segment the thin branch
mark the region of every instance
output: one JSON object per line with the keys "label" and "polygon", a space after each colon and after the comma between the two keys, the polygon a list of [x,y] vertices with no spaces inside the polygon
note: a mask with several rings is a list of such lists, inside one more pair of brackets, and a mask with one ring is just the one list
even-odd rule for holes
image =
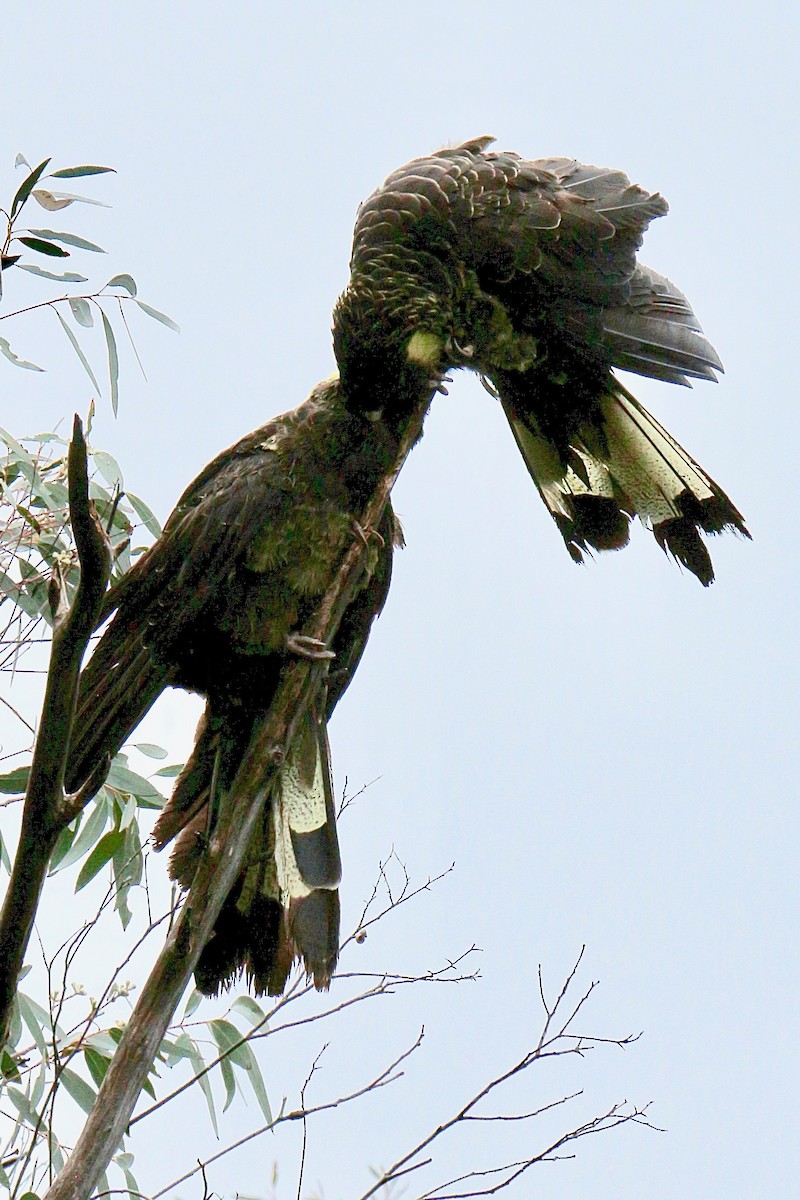
{"label": "thin branch", "polygon": [[70,515],[81,568],[80,579],[71,608],[65,610],[63,586],[56,571],[51,580],[51,606],[54,616],[53,640],[41,719],[36,740],[17,851],[0,920],[0,1044],[5,1043],[12,1004],[52,851],[61,828],[67,823],[63,781],[74,717],[80,666],[97,620],[112,563],[108,541],[96,515],[93,502],[89,499],[87,449],[80,418],[76,414],[70,446],[68,475]]}
{"label": "thin branch", "polygon": [[[294,728],[313,701],[322,681],[319,664],[297,658],[286,668],[268,713],[257,725],[227,798],[210,844],[179,915],[140,996],[72,1155],[46,1196],[46,1200],[82,1200],[90,1195],[102,1172],[122,1140],[145,1079],[202,950],[212,932],[217,917],[239,873],[254,827],[292,742]],[[369,551],[362,536],[355,536],[333,580],[304,633],[329,644],[361,580]],[[377,528],[394,483],[407,456],[420,435],[427,405],[421,402],[403,431],[393,465],[379,481],[360,522],[361,530]]]}

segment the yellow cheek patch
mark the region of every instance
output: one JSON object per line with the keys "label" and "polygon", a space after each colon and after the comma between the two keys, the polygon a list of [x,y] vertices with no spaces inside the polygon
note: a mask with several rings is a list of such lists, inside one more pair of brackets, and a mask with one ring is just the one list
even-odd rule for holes
{"label": "yellow cheek patch", "polygon": [[433,333],[421,331],[417,331],[411,336],[406,349],[406,354],[409,361],[417,365],[430,369],[436,368],[443,348],[442,340]]}

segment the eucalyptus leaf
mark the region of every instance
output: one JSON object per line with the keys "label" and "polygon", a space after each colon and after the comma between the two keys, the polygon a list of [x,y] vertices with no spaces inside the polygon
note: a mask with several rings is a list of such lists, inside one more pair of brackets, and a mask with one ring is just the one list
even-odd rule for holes
{"label": "eucalyptus leaf", "polygon": [[113,276],[107,283],[105,287],[120,287],[126,290],[134,298],[137,294],[137,286],[133,278],[130,274],[125,273]]}
{"label": "eucalyptus leaf", "polygon": [[91,308],[88,302],[82,297],[69,298],[69,305],[75,319],[80,325],[86,328],[92,328],[94,323]]}
{"label": "eucalyptus leaf", "polygon": [[218,1126],[212,1090],[202,1055],[197,1046],[185,1031],[175,1041],[175,1047],[183,1050],[190,1062],[206,1101],[215,1135],[219,1136]]}
{"label": "eucalyptus leaf", "polygon": [[78,875],[75,886],[75,892],[82,890],[114,856],[125,843],[125,833],[120,830],[113,830],[103,835],[83,865]]}
{"label": "eucalyptus leaf", "polygon": [[157,519],[145,502],[127,490],[126,494],[127,498],[137,515],[148,530],[153,536],[157,538],[161,536],[161,527]]}
{"label": "eucalyptus leaf", "polygon": [[28,175],[18,189],[13,201],[10,214],[10,218],[12,222],[19,210],[28,198],[45,169],[50,161],[50,157],[44,161]]}
{"label": "eucalyptus leaf", "polygon": [[53,257],[68,257],[70,252],[63,249],[54,243],[38,238],[26,236],[20,236],[17,240],[28,248],[42,254]]}
{"label": "eucalyptus leaf", "polygon": [[59,192],[51,192],[50,195],[57,200],[65,200],[68,202],[77,202],[99,207],[110,208],[110,205],[91,198],[75,194]]}
{"label": "eucalyptus leaf", "polygon": [[113,414],[117,416],[119,392],[118,384],[119,378],[119,362],[116,341],[112,326],[105,312],[101,309],[102,322],[107,345],[111,401]]}
{"label": "eucalyptus leaf", "polygon": [[48,271],[34,264],[19,264],[18,269],[31,273],[44,278],[61,282],[78,283],[87,282],[87,278],[75,272],[56,273]]}
{"label": "eucalyptus leaf", "polygon": [[180,332],[180,327],[170,317],[142,301],[137,299],[136,302],[140,309],[145,313],[174,331]]}
{"label": "eucalyptus leaf", "polygon": [[89,1084],[69,1068],[65,1067],[59,1075],[59,1082],[87,1115],[92,1110],[96,1096],[96,1092]]}
{"label": "eucalyptus leaf", "polygon": [[73,199],[69,198],[57,198],[55,194],[46,189],[35,189],[32,194],[37,203],[48,211],[59,211],[69,206],[73,203]]}
{"label": "eucalyptus leaf", "polygon": [[67,244],[79,249],[101,253],[107,253],[104,249],[95,243],[74,234],[46,229],[38,229],[30,228],[29,233],[35,236],[51,241]]}
{"label": "eucalyptus leaf", "polygon": [[26,765],[0,776],[0,793],[11,795],[23,795],[27,787],[30,770],[30,765]]}
{"label": "eucalyptus leaf", "polygon": [[84,176],[88,176],[106,173],[116,173],[116,169],[103,166],[89,165],[82,165],[73,167],[60,169],[49,174],[49,178],[74,178]]}
{"label": "eucalyptus leaf", "polygon": [[15,159],[15,168],[22,165],[26,166],[30,171],[30,164],[22,153],[18,153]]}
{"label": "eucalyptus leaf", "polygon": [[19,367],[26,369],[42,372],[44,369],[29,361],[20,358],[13,352],[8,341],[0,336],[0,351],[10,362]]}
{"label": "eucalyptus leaf", "polygon": [[92,460],[108,484],[113,488],[122,487],[123,483],[123,478],[121,469],[119,465],[112,455],[104,451],[94,451],[92,454]]}
{"label": "eucalyptus leaf", "polygon": [[82,364],[94,386],[98,394],[101,394],[99,386],[90,365],[77,340],[72,331],[64,320],[57,308],[53,307],[55,313]]}
{"label": "eucalyptus leaf", "polygon": [[135,748],[141,753],[153,759],[162,760],[167,757],[167,751],[163,748],[157,745],[150,743],[136,743]]}
{"label": "eucalyptus leaf", "polygon": [[72,845],[57,866],[51,865],[50,874],[54,874],[70,866],[81,859],[95,844],[102,835],[108,821],[109,813],[108,805],[105,801],[106,792],[102,789],[96,798],[93,810],[75,838]]}

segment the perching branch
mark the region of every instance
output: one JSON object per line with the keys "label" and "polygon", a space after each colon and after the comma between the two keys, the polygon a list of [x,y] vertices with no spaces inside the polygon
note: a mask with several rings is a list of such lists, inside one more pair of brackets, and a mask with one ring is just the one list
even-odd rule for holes
{"label": "perching branch", "polygon": [[88,492],[87,450],[81,419],[75,415],[68,460],[69,509],[80,566],[80,579],[72,605],[67,607],[63,579],[57,569],[52,576],[50,588],[53,635],[45,695],[25,799],[19,843],[0,920],[0,1046],[5,1042],[13,1000],[33,925],[49,861],[59,833],[80,810],[72,797],[68,803],[64,794],[63,781],[75,712],[80,665],[95,627],[111,569],[111,555],[108,539],[99,521]]}
{"label": "perching branch", "polygon": [[[216,829],[179,916],[140,995],[77,1144],[64,1169],[48,1191],[44,1200],[82,1200],[90,1195],[100,1175],[118,1149],[153,1060],[223,904],[238,875],[255,825],[292,742],[293,731],[311,704],[322,681],[319,664],[298,658],[287,667],[268,713],[257,726],[222,809]],[[329,645],[345,610],[355,596],[369,552],[362,532],[355,537],[305,633]],[[380,480],[361,518],[361,530],[372,530],[378,526],[393,486],[407,456],[420,435],[428,403],[421,402],[401,436],[394,464]]]}

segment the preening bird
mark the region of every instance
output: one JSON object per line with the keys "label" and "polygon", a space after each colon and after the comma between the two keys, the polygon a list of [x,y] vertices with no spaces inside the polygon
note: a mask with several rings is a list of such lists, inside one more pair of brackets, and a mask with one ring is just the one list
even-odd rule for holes
{"label": "preening bird", "polygon": [[[71,792],[101,773],[165,687],[177,686],[201,693],[207,701],[192,753],[155,828],[154,840],[159,847],[175,838],[170,874],[185,887],[190,886],[222,794],[229,788],[247,748],[256,720],[268,710],[285,663],[292,653],[316,653],[298,634],[326,591],[353,537],[356,521],[397,452],[398,436],[390,421],[372,422],[348,405],[336,380],[318,386],[303,405],[256,430],[210,463],[183,494],[157,542],[109,593],[104,615],[115,614],[82,674],[66,783]],[[362,531],[370,547],[368,571],[334,638],[326,693],[296,735],[240,874],[195,970],[198,988],[212,994],[244,971],[258,993],[280,994],[296,956],[319,987],[327,987],[338,956],[340,865],[325,724],[355,671],[374,619],[383,607],[390,581],[393,548],[401,535],[389,505],[377,531]]]}
{"label": "preening bird", "polygon": [[687,386],[692,378],[714,380],[722,366],[684,295],[663,276],[637,262],[636,253],[650,221],[667,213],[667,201],[632,184],[622,172],[584,165],[565,157],[526,161],[515,154],[489,152],[493,138],[479,138],[414,161],[394,172],[359,209],[354,238],[350,285],[335,311],[334,342],[344,391],[383,413],[394,406],[392,382],[426,374],[438,379],[451,367],[477,370],[499,398],[524,461],[574,560],[581,563],[585,551],[617,549],[628,543],[630,519],[639,516],[664,548],[708,586],[714,570],[702,536],[732,529],[748,537],[743,518],[722,490],[614,376],[612,367]]}
{"label": "preening bird", "polygon": [[[412,415],[422,416],[449,368],[465,367],[479,372],[499,398],[523,458],[572,555],[624,546],[635,514],[651,527],[658,541],[706,585],[714,575],[701,534],[747,529],[728,497],[615,378],[614,366],[675,383],[714,378],[721,365],[684,296],[666,279],[635,261],[648,222],[668,210],[663,198],[631,184],[624,174],[558,158],[530,162],[486,149],[492,139],[481,138],[413,162],[397,171],[360,208],[355,228],[350,284],[335,308],[333,337],[340,378],[319,386],[304,405],[270,422],[215,459],[186,490],[155,545],[110,592],[104,616],[114,614],[82,675],[66,784],[71,792],[97,777],[166,686],[198,691],[207,701],[193,752],[154,830],[157,846],[175,839],[171,873],[185,887],[191,883],[220,799],[230,787],[258,720],[269,708],[288,655],[311,650],[298,635],[332,580],[365,505],[398,452],[401,432]],[[244,971],[258,992],[280,993],[296,957],[320,987],[328,986],[338,953],[340,865],[325,724],[350,680],[387,594],[398,527],[389,505],[372,544],[372,563],[334,638],[326,695],[297,732],[243,867],[195,971],[199,989],[213,993]]]}

